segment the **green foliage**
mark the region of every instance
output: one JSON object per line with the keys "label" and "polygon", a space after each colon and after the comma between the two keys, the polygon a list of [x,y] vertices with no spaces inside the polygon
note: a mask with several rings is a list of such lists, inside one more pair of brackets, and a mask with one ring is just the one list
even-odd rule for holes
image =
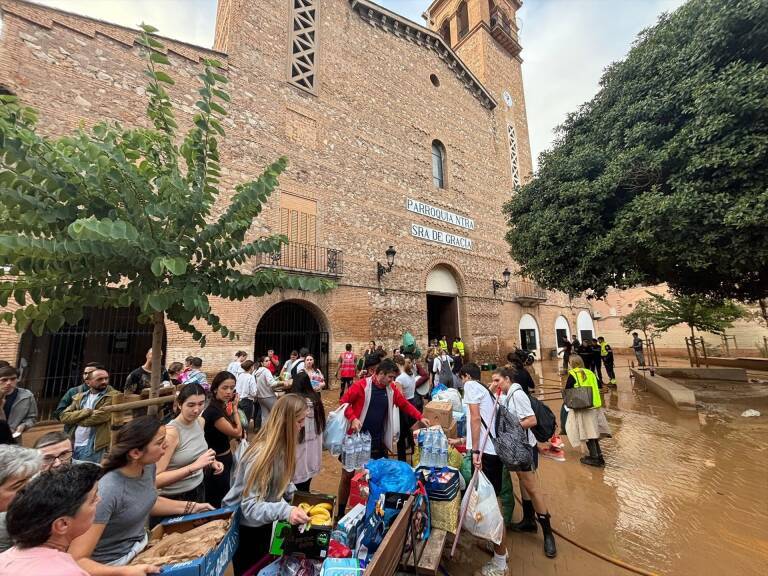
{"label": "green foliage", "polygon": [[654,325],[655,317],[658,310],[651,300],[645,299],[637,302],[632,312],[622,317],[621,324],[626,333],[631,333],[637,331],[643,332],[645,340],[653,339],[658,335],[658,331]]}
{"label": "green foliage", "polygon": [[553,149],[541,154],[537,177],[521,189],[504,208],[510,227],[507,237],[512,255],[522,266],[522,272],[546,287],[576,294],[592,289],[599,298],[609,288],[666,282],[677,292],[751,301],[768,295],[768,141],[768,3],[763,0],[691,0],[672,14],[662,16],[658,24],[642,33],[624,61],[613,64],[605,72],[598,95],[566,119]]}
{"label": "green foliage", "polygon": [[679,324],[687,324],[690,328],[692,338],[695,330],[717,334],[723,334],[727,328],[732,326],[733,321],[747,316],[746,309],[732,301],[726,300],[720,301],[697,295],[676,295],[671,298],[648,292],[652,311],[652,324],[660,332],[664,332]]}
{"label": "green foliage", "polygon": [[0,109],[0,199],[5,223],[0,236],[0,265],[8,265],[14,279],[0,282],[0,307],[13,298],[19,306],[15,312],[5,311],[0,317],[21,332],[30,328],[37,334],[80,321],[86,307],[138,307],[141,321],[163,322],[166,317],[205,346],[206,338],[200,328],[205,325],[231,340],[238,336],[211,311],[210,296],[234,301],[260,296],[282,287],[318,292],[333,288],[331,282],[270,269],[250,270],[249,259],[261,253],[276,252],[287,239],[281,235],[246,241],[247,232],[275,187],[288,161],[283,157],[272,163],[257,179],[237,185],[234,194],[220,217],[212,211],[221,197],[219,139],[225,136],[222,121],[230,98],[225,89],[227,78],[219,73],[220,62],[204,60],[192,129],[180,138],[167,87],[173,85],[173,79],[157,67],[169,65],[163,46],[153,35],[156,29],[146,25],[137,41],[145,48],[148,103],[147,112],[152,128],[100,123],[89,130],[54,139],[38,134],[35,111],[20,105],[14,97],[4,97]]}

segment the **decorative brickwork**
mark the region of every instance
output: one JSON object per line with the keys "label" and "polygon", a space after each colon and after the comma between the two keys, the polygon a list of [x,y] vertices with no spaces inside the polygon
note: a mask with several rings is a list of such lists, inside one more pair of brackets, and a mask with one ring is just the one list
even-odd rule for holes
{"label": "decorative brickwork", "polygon": [[[436,265],[452,268],[459,288],[458,326],[471,358],[482,361],[502,357],[519,338],[518,322],[524,312],[510,286],[493,294],[492,283],[506,267],[516,270],[503,237],[508,229],[500,208],[516,184],[511,177],[507,124],[515,122],[520,183],[530,178],[531,164],[520,63],[484,28],[475,26],[488,11],[487,0],[467,0],[470,28],[457,55],[437,32],[441,17],[430,30],[364,0],[318,0],[296,4],[293,0],[220,0],[215,46],[227,49],[227,55],[169,40],[168,51],[176,84],[168,90],[182,130],[192,125],[200,57],[215,57],[224,62],[233,100],[225,125],[227,136],[220,145],[223,196],[213,218],[226,206],[227,194],[236,184],[257,176],[266,164],[283,155],[289,158],[288,170],[249,233],[250,238],[287,230],[299,245],[316,246],[319,254],[343,253],[343,274],[335,276],[339,287],[324,296],[287,290],[242,302],[212,301],[214,312],[241,337],[234,343],[211,334],[203,351],[188,336],[169,325],[166,359],[175,361],[193,353],[204,359],[204,368],[211,373],[227,365],[237,348],[255,353],[255,332],[266,310],[283,301],[299,302],[314,314],[329,338],[328,356],[333,363],[348,341],[357,349],[373,338],[389,349],[399,344],[404,330],[410,330],[424,349],[428,335],[426,277]],[[0,78],[22,101],[40,110],[40,128],[50,134],[63,134],[105,119],[146,126],[143,63],[133,40],[136,31],[15,0],[0,0],[3,22],[0,38]],[[562,313],[572,323],[586,304],[551,292],[547,301],[524,308],[539,322],[542,354],[555,343],[555,318]],[[304,10],[298,31],[305,53],[311,27],[314,31],[314,94],[297,88],[288,75],[295,57],[287,28],[294,20],[297,7]],[[406,210],[407,198],[474,220],[476,227],[471,230]],[[472,250],[428,241],[411,234],[413,224],[472,239]],[[446,148],[445,189],[433,187],[431,145],[437,139]],[[376,264],[391,244],[397,251],[394,266],[378,285]],[[16,334],[0,325],[0,336],[4,337],[3,360],[16,361]],[[505,89],[514,97],[514,109],[500,104]],[[310,6],[322,8],[322,18],[307,15]]]}
{"label": "decorative brickwork", "polygon": [[314,92],[316,84],[316,63],[317,29],[316,25],[317,9],[316,0],[292,0],[291,54],[291,63],[289,75],[291,83],[310,92]]}
{"label": "decorative brickwork", "polygon": [[516,131],[513,123],[509,122],[507,125],[508,141],[511,167],[511,175],[514,187],[516,188],[521,186],[521,182],[519,166],[518,149]]}

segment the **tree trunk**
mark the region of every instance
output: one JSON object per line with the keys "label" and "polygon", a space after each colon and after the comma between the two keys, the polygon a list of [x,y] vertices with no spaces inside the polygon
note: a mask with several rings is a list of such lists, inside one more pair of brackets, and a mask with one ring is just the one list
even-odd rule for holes
{"label": "tree trunk", "polygon": [[768,327],[768,299],[763,298],[758,300],[761,312],[762,317],[765,323],[765,326]]}
{"label": "tree trunk", "polygon": [[[164,312],[161,311],[153,313],[152,355],[152,365],[150,385],[150,398],[157,397],[161,382],[160,382],[162,370],[162,349],[164,330]],[[148,414],[153,415],[157,414],[157,406],[148,406]]]}

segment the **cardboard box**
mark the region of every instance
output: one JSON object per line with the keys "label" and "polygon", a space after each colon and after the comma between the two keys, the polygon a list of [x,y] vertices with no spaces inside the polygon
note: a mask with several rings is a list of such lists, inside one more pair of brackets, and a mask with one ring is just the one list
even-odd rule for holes
{"label": "cardboard box", "polygon": [[[286,554],[300,554],[308,558],[321,560],[327,557],[333,526],[310,526],[302,531],[303,526],[292,526],[288,523],[281,521],[274,524],[270,554],[278,556]],[[330,517],[334,523],[336,518],[335,496],[303,492],[295,492],[292,501],[293,506],[303,502],[313,505],[323,503],[329,503],[334,507]]]}
{"label": "cardboard box", "polygon": [[458,438],[457,425],[457,421],[453,420],[449,429],[445,432],[448,439],[449,438]]}
{"label": "cardboard box", "polygon": [[239,543],[239,519],[238,506],[234,505],[216,510],[167,519],[153,529],[150,534],[150,542],[162,538],[164,534],[179,532],[186,532],[196,527],[216,519],[231,518],[230,527],[221,542],[204,556],[197,559],[176,564],[165,565],[162,570],[163,575],[182,576],[224,576],[235,552]]}
{"label": "cardboard box", "polygon": [[427,404],[423,411],[423,416],[428,419],[431,425],[440,425],[444,432],[448,432],[453,424],[453,419],[452,404],[449,402],[444,402],[432,401]]}

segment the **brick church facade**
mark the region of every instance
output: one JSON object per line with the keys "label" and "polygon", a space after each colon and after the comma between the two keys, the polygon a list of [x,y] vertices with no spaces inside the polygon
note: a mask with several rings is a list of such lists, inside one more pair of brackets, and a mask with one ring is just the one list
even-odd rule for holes
{"label": "brick church facade", "polygon": [[[492,362],[517,344],[527,344],[546,357],[562,336],[594,328],[588,302],[545,291],[519,277],[504,239],[507,227],[501,208],[517,186],[530,178],[532,170],[516,17],[521,0],[435,0],[427,11],[428,27],[421,26],[366,0],[219,0],[214,48],[210,50],[172,40],[165,40],[176,84],[170,91],[182,129],[190,123],[201,57],[222,60],[232,99],[221,149],[224,191],[259,174],[268,163],[285,154],[291,163],[252,234],[285,233],[291,240],[284,250],[246,266],[279,266],[304,274],[318,274],[335,280],[338,287],[324,296],[286,290],[247,302],[214,302],[215,311],[241,338],[236,342],[210,337],[204,350],[172,326],[167,327],[167,362],[199,354],[208,373],[225,366],[237,348],[261,355],[271,346],[283,354],[305,341],[330,369],[347,341],[357,350],[371,338],[391,349],[409,329],[424,348],[428,337],[461,336],[472,359]],[[103,119],[146,124],[143,67],[135,30],[15,0],[1,0],[0,84],[40,111],[40,127],[48,134],[61,134]],[[89,326],[82,327],[77,341],[54,335],[20,338],[3,326],[3,359],[25,363],[42,384],[57,346],[71,347],[70,364],[92,361],[116,362],[119,354],[140,362],[143,347],[125,333],[144,333],[126,318],[116,322],[95,310]],[[387,249],[396,250],[392,269],[379,278],[377,262],[387,267]],[[505,268],[513,273],[507,287],[502,282]]]}

